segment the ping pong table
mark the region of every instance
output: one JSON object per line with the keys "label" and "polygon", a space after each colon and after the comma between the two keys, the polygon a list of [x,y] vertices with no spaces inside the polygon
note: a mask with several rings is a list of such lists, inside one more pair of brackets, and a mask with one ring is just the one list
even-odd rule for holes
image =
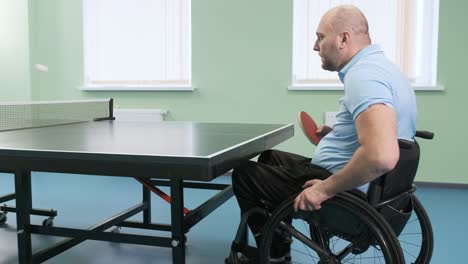
{"label": "ping pong table", "polygon": [[[209,182],[245,161],[293,136],[293,124],[253,124],[186,122],[165,121],[161,122],[136,122],[113,120],[112,99],[105,101],[106,107],[105,114],[86,120],[73,119],[68,122],[57,121],[57,117],[53,117],[54,121],[4,129],[0,133],[0,171],[14,174],[15,184],[17,224],[18,252],[19,263],[41,263],[88,239],[93,240],[155,246],[172,248],[173,263],[185,263],[185,234],[195,225],[234,195],[229,184],[218,184]],[[48,225],[34,225],[30,220],[32,212],[31,171],[71,173],[79,174],[83,177],[106,176],[133,177],[142,184],[142,201],[102,222],[85,229]],[[169,194],[171,219],[169,223],[154,223],[151,218],[151,192],[160,192],[157,186],[168,186],[170,190]],[[184,209],[184,188],[196,188],[220,191],[193,210]],[[46,249],[34,253],[31,244],[31,234],[58,236],[67,238]],[[122,227],[166,231],[168,236],[155,236],[108,231],[114,227]],[[131,221],[127,218],[142,213],[142,221]],[[56,109],[49,112],[63,111]]]}

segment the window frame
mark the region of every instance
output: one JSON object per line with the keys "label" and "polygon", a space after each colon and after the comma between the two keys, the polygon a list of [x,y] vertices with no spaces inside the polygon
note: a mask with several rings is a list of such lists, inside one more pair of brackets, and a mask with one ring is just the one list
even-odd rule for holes
{"label": "window frame", "polygon": [[[423,19],[427,24],[422,33],[426,33],[423,37],[426,44],[429,40],[430,46],[427,50],[428,57],[431,65],[425,69],[426,73],[426,77],[431,79],[430,82],[422,83],[411,83],[414,90],[433,91],[440,91],[444,90],[444,86],[437,83],[437,51],[438,43],[439,9],[439,0],[432,0],[431,5],[424,6]],[[296,16],[296,0],[293,0],[293,23],[292,56],[291,84],[288,86],[288,90],[296,91],[315,90],[329,90],[336,91],[343,90],[344,88],[343,84],[339,81],[338,76],[332,80],[319,81],[319,80],[308,82],[304,80],[296,80],[296,73],[299,63],[295,61],[297,51],[296,50],[299,46],[298,41],[306,42],[307,40],[303,37],[299,36],[299,30],[296,24],[298,19]],[[399,5],[407,5],[407,0],[397,0]],[[399,34],[397,37],[400,44],[403,37]],[[399,52],[396,59],[400,56],[404,56],[404,52]],[[312,28],[310,33],[315,37],[315,30]],[[403,27],[403,24],[398,24],[399,28]],[[313,44],[309,46],[311,51],[313,48]],[[395,48],[401,49],[401,44]],[[428,10],[432,14],[428,15]],[[409,49],[407,45],[406,47],[407,51]],[[428,30],[431,34],[427,34]],[[414,50],[417,47],[413,46]]]}
{"label": "window frame", "polygon": [[88,7],[88,1],[97,1],[95,0],[83,0],[83,19],[82,23],[83,27],[83,84],[77,88],[83,91],[194,91],[195,89],[192,82],[192,33],[191,10],[191,0],[186,0],[187,19],[188,23],[187,33],[184,37],[188,46],[187,63],[185,66],[188,67],[188,78],[187,83],[177,83],[177,81],[165,80],[154,81],[148,80],[142,80],[124,83],[117,80],[110,80],[109,83],[96,84],[87,79],[90,65],[89,56],[90,42],[88,38],[91,37],[88,29],[91,22],[90,14],[87,13]]}

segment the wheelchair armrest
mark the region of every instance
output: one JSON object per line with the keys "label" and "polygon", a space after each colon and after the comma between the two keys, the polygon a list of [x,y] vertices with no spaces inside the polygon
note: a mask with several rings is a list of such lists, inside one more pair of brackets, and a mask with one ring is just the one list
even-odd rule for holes
{"label": "wheelchair armrest", "polygon": [[[427,139],[432,139],[434,138],[434,134],[433,132],[418,130],[417,132],[416,130],[415,137],[417,137]],[[413,143],[414,142],[402,139],[398,139],[399,148],[404,149],[410,149]]]}

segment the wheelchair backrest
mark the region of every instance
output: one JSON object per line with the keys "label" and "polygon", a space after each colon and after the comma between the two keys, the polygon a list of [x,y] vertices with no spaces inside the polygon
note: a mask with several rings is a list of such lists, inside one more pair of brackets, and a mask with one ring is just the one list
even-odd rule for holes
{"label": "wheelchair backrest", "polygon": [[[402,195],[400,198],[400,194],[410,191],[418,168],[420,153],[419,145],[416,141],[412,142],[399,140],[400,152],[399,160],[393,170],[371,182],[368,193],[367,198],[370,205],[377,209],[390,225],[397,236],[401,233],[409,219],[413,208],[411,195]],[[385,203],[385,207],[380,205]]]}
{"label": "wheelchair backrest", "polygon": [[[419,164],[420,150],[419,145],[415,139],[414,142],[410,142],[406,141],[404,145],[400,143],[400,157],[394,169],[370,183],[369,189],[367,197],[370,204],[373,205],[391,198],[401,193],[409,190],[412,186],[417,170]],[[393,205],[399,208],[398,203],[402,205],[407,203],[408,199],[400,199],[397,204]]]}

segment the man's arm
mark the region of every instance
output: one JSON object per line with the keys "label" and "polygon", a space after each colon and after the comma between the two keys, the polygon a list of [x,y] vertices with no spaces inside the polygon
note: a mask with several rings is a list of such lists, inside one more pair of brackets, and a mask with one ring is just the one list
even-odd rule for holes
{"label": "man's arm", "polygon": [[309,181],[304,185],[305,189],[299,194],[295,201],[295,209],[308,210],[316,210],[320,209],[320,204],[340,192],[355,188],[371,181],[394,168],[399,158],[399,149],[397,139],[397,126],[396,113],[392,107],[382,104],[375,104],[360,113],[355,122],[360,146],[356,151],[349,162],[340,170],[325,180],[313,180]]}

